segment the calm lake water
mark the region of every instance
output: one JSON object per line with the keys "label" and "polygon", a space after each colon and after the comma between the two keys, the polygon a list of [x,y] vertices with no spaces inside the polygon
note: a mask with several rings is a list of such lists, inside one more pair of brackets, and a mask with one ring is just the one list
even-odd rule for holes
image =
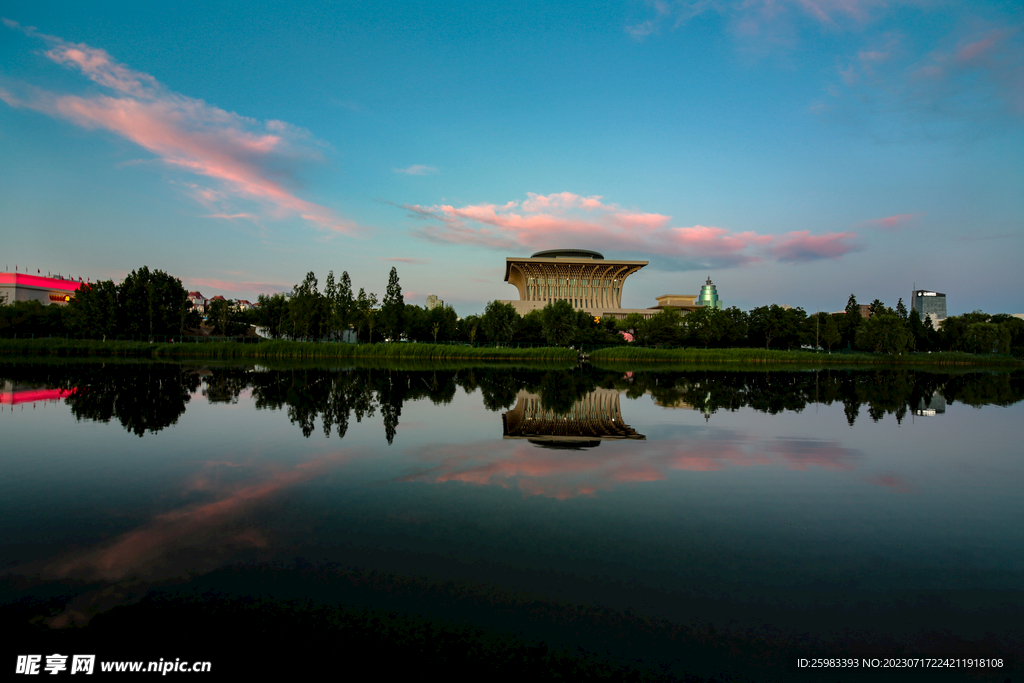
{"label": "calm lake water", "polygon": [[[479,367],[416,369],[0,362],[0,553],[2,618],[16,633],[10,656],[94,647],[99,659],[209,659],[222,675],[230,667],[292,666],[295,657],[353,657],[371,647],[413,654],[424,667],[503,666],[528,673],[565,666],[587,678],[598,669],[624,676],[680,678],[687,674],[723,680],[816,680],[815,673],[795,668],[796,657],[840,657],[852,653],[997,655],[1019,664],[1024,609],[1023,372],[828,371],[780,372]],[[1011,673],[960,670],[936,679],[1006,680]],[[855,672],[829,673],[828,680],[853,680]]]}

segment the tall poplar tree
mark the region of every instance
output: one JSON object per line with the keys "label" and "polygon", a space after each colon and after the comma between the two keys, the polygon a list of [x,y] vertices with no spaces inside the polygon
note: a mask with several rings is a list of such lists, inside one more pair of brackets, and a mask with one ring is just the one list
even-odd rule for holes
{"label": "tall poplar tree", "polygon": [[338,324],[343,340],[345,334],[353,320],[355,309],[355,301],[353,295],[350,277],[347,271],[343,271],[337,290],[336,297],[335,308],[338,318]]}
{"label": "tall poplar tree", "polygon": [[328,340],[333,340],[334,333],[338,326],[336,302],[337,300],[337,287],[332,269],[330,270],[325,283],[325,289],[323,295],[323,328]]}
{"label": "tall poplar tree", "polygon": [[851,294],[845,308],[846,315],[845,315],[841,326],[842,340],[843,343],[852,345],[856,337],[856,333],[862,321],[859,305],[854,294]]}
{"label": "tall poplar tree", "polygon": [[392,267],[390,273],[386,293],[382,303],[381,312],[382,323],[386,334],[391,341],[398,341],[404,330],[404,301],[396,268]]}

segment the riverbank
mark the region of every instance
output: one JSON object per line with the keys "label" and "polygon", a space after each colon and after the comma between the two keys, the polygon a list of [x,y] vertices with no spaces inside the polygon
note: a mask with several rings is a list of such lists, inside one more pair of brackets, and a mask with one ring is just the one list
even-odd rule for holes
{"label": "riverbank", "polygon": [[620,346],[596,350],[588,355],[593,363],[641,363],[734,364],[759,365],[763,364],[831,366],[862,365],[915,365],[965,366],[970,365],[1014,367],[1023,366],[1024,362],[1004,354],[980,355],[960,352],[911,353],[896,355],[865,353],[823,353],[819,352],[745,348],[715,349],[686,348],[666,349]]}
{"label": "riverbank", "polygon": [[194,343],[156,343],[128,341],[71,340],[49,338],[29,340],[0,339],[0,355],[38,355],[72,357],[120,357],[166,359],[200,358],[207,359],[285,359],[308,360],[365,359],[414,361],[515,360],[577,362],[577,351],[568,348],[546,347],[519,348],[510,346],[500,347],[480,347],[442,344],[396,343],[383,344],[317,343],[273,340],[256,343],[240,343],[231,341]]}
{"label": "riverbank", "polygon": [[[71,340],[56,338],[40,339],[0,339],[0,356],[108,357],[165,359],[266,360],[332,361],[339,360],[373,359],[380,362],[413,361],[424,363],[459,361],[521,361],[575,363],[579,357],[576,349],[555,347],[475,346],[452,344],[402,343],[360,344],[326,342],[320,343],[275,340],[256,343],[242,343],[231,341],[155,343],[132,341]],[[864,365],[937,366],[974,366],[1016,368],[1024,366],[1021,360],[1002,354],[981,355],[959,352],[914,353],[895,355],[864,353],[828,353],[746,348],[716,349],[685,348],[663,349],[627,346],[617,346],[588,352],[590,362],[602,365],[638,364],[739,365],[762,367],[766,365],[830,367]]]}

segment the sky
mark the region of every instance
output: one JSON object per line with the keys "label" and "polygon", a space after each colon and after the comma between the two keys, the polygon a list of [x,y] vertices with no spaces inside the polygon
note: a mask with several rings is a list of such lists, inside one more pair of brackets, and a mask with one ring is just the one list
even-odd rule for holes
{"label": "sky", "polygon": [[481,312],[489,300],[519,298],[516,288],[503,282],[505,259],[554,248],[591,248],[610,258],[649,260],[624,289],[623,306],[646,309],[662,294],[696,294],[710,275],[725,305],[747,309],[774,303],[815,310],[842,311],[851,292],[862,303],[908,301],[914,286],[946,293],[948,312],[1024,312],[1024,14],[1019,2],[972,3],[841,0],[462,2],[23,2],[0,0],[0,267],[118,281],[143,264],[179,277],[187,289],[256,301],[257,294],[289,291],[312,270],[323,288],[329,270],[382,297],[395,266],[407,302],[422,305],[434,293],[463,316]]}

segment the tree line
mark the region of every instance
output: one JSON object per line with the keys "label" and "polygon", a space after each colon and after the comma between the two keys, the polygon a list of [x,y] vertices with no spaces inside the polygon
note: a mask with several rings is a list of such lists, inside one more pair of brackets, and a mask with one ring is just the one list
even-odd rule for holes
{"label": "tree line", "polygon": [[876,298],[869,307],[869,317],[862,317],[856,297],[851,293],[844,313],[807,313],[801,308],[762,306],[751,310],[700,308],[685,315],[667,308],[648,318],[634,312],[622,319],[596,318],[561,299],[521,316],[511,304],[491,300],[482,314],[459,318],[449,305],[430,309],[405,303],[396,268],[391,268],[384,300],[360,287],[356,292],[347,270],[338,279],[330,270],[321,291],[316,275],[311,272],[287,294],[260,295],[256,307],[245,312],[227,299],[211,300],[202,316],[192,306],[180,279],[144,266],[128,275],[119,285],[110,280],[83,284],[66,306],[46,305],[33,301],[0,305],[0,336],[73,336],[98,339],[121,337],[155,338],[196,333],[203,323],[210,334],[231,336],[244,334],[252,327],[260,327],[265,336],[298,340],[454,342],[564,346],[608,346],[628,343],[624,333],[630,334],[637,345],[667,347],[701,346],[706,348],[753,347],[781,349],[814,348],[829,351],[844,349],[891,354],[908,352],[955,351],[1024,355],[1024,320],[1005,314],[992,315],[979,311],[944,319],[939,327],[904,305],[901,298],[892,309]]}
{"label": "tree line", "polygon": [[848,423],[853,425],[864,407],[875,422],[890,414],[898,421],[941,396],[948,404],[957,402],[978,407],[985,405],[1011,405],[1024,399],[1024,371],[1004,373],[978,372],[942,373],[905,369],[822,371],[818,372],[670,371],[638,371],[628,375],[588,365],[569,370],[514,368],[475,368],[419,370],[292,368],[254,372],[244,367],[206,367],[159,363],[26,365],[0,363],[0,381],[74,390],[64,401],[79,420],[116,421],[139,438],[176,424],[199,388],[209,403],[235,403],[243,391],[250,390],[257,409],[285,410],[289,420],[308,438],[319,428],[325,436],[345,437],[352,417],[358,422],[380,415],[387,444],[392,444],[405,402],[427,398],[437,405],[451,404],[459,389],[469,396],[479,391],[483,407],[495,413],[514,407],[521,389],[539,395],[544,409],[563,415],[596,388],[615,389],[634,399],[649,394],[662,406],[687,405],[709,414],[748,407],[769,414],[803,410],[810,405],[842,403]]}

